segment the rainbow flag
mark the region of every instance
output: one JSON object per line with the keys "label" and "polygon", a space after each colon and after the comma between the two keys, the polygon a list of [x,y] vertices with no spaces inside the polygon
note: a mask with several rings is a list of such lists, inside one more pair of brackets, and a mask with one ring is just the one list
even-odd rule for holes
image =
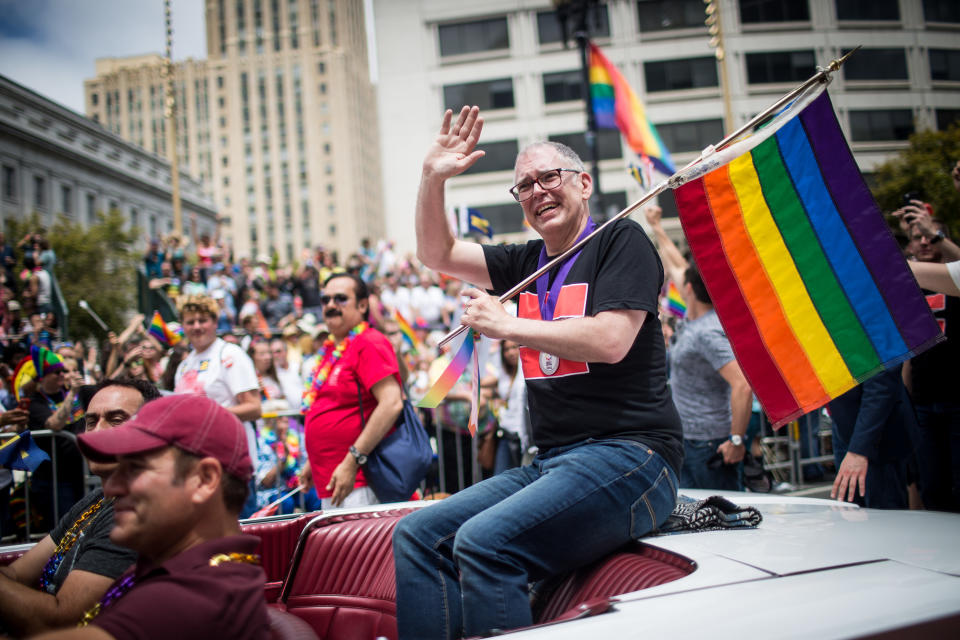
{"label": "rainbow flag", "polygon": [[479,395],[479,369],[478,352],[474,345],[475,341],[475,332],[471,329],[466,332],[464,340],[444,370],[417,405],[421,408],[437,408],[466,370],[468,365],[472,365],[471,397],[471,409],[468,424],[468,429],[472,436],[476,435],[478,419]]}
{"label": "rainbow flag", "polygon": [[668,285],[667,292],[662,301],[662,307],[668,312],[679,318],[684,318],[686,311],[686,305],[678,289],[671,280]]}
{"label": "rainbow flag", "polygon": [[148,329],[148,333],[155,338],[162,344],[170,347],[174,346],[180,342],[181,336],[175,332],[170,330],[163,320],[159,311],[155,311]]}
{"label": "rainbow flag", "polygon": [[412,327],[399,311],[394,311],[395,318],[404,341],[406,341],[410,347],[412,351],[417,352],[421,345]]}
{"label": "rainbow flag", "polygon": [[854,161],[823,85],[801,97],[755,134],[706,158],[676,179],[675,195],[686,237],[737,359],[774,426],[779,426],[822,405],[879,372],[912,357],[944,338]]}
{"label": "rainbow flag", "polygon": [[612,129],[619,129],[632,150],[644,159],[649,159],[657,170],[668,175],[674,173],[675,169],[668,151],[658,135],[654,126],[647,118],[643,104],[630,87],[618,69],[591,43],[589,76],[591,104],[598,127]]}

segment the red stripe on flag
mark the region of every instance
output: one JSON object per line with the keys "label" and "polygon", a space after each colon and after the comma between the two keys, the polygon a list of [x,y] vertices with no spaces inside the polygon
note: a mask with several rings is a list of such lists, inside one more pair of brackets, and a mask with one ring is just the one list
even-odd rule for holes
{"label": "red stripe on flag", "polygon": [[724,255],[721,240],[714,223],[703,181],[700,179],[687,183],[674,191],[678,206],[683,215],[681,219],[687,239],[701,273],[709,273],[713,286],[710,291],[716,309],[729,335],[740,366],[771,420],[781,422],[785,416],[791,416],[800,409],[797,401],[767,349],[733,272]]}

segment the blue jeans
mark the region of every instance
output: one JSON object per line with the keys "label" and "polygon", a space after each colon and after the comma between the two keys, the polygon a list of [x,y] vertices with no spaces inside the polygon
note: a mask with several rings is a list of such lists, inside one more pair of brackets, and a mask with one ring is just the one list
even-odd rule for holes
{"label": "blue jeans", "polygon": [[684,461],[681,469],[680,484],[683,488],[724,490],[733,491],[742,491],[741,476],[742,463],[730,465],[721,464],[718,468],[714,469],[707,467],[707,462],[713,455],[717,453],[717,449],[727,438],[721,438],[710,440],[692,440],[684,438]]}
{"label": "blue jeans", "polygon": [[508,469],[520,466],[522,455],[522,448],[520,439],[507,436],[503,436],[498,440],[495,458],[494,474],[498,474]]}
{"label": "blue jeans", "polygon": [[641,443],[625,440],[589,440],[578,444],[550,449],[537,456],[530,465],[514,468],[468,488],[436,504],[410,514],[400,521],[393,536],[397,583],[397,611],[399,635],[402,640],[423,640],[474,636],[533,624],[527,583],[580,567],[655,529],[671,514],[676,502],[676,476],[659,455]]}

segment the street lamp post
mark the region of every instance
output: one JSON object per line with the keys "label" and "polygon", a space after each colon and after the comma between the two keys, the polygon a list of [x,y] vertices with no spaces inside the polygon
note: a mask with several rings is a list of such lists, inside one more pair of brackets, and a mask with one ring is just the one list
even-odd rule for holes
{"label": "street lamp post", "polygon": [[724,108],[724,117],[725,133],[733,132],[734,126],[729,83],[727,78],[723,28],[721,17],[720,0],[704,0],[706,17],[705,22],[708,28],[708,34],[710,35],[709,46],[714,49],[719,71],[719,79]]}
{"label": "street lamp post", "polygon": [[561,30],[564,47],[568,44],[568,24],[573,26],[573,37],[577,43],[580,55],[582,94],[584,98],[587,120],[585,134],[585,142],[589,153],[593,190],[591,213],[601,223],[607,218],[603,205],[603,196],[600,184],[599,157],[597,138],[598,129],[590,95],[589,58],[589,31],[588,16],[591,9],[597,10],[599,6],[598,0],[553,0]]}
{"label": "street lamp post", "polygon": [[167,154],[170,165],[172,206],[174,234],[177,238],[182,240],[183,231],[181,203],[180,198],[180,188],[177,147],[177,140],[176,103],[174,81],[174,69],[172,61],[172,45],[173,35],[170,0],[164,0],[166,39],[165,57],[162,70],[162,76],[165,80],[164,116],[167,124]]}

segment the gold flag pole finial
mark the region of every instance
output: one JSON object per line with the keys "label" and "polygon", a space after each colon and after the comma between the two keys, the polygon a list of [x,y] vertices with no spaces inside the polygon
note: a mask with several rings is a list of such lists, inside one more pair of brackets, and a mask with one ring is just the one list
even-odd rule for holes
{"label": "gold flag pole finial", "polygon": [[830,62],[827,68],[828,72],[834,72],[838,71],[840,67],[844,64],[849,57],[862,48],[862,45],[857,45],[857,46],[843,55],[839,59],[835,59]]}
{"label": "gold flag pole finial", "polygon": [[[565,251],[551,260],[498,298],[501,303],[511,299],[535,280],[580,249],[595,236],[612,224],[636,211],[654,197],[665,190],[675,188],[684,182],[677,182],[677,178],[703,159],[705,151],[670,177],[655,186],[642,197],[605,222]],[[850,55],[860,49],[859,45],[840,58],[830,62],[826,68],[820,67],[814,75],[756,115],[751,120],[710,148],[711,153],[718,151],[734,142],[742,135],[751,131],[759,124],[788,104],[814,85],[828,82],[831,73],[837,71]],[[465,325],[460,325],[439,340],[438,346],[444,345],[468,329]]]}

